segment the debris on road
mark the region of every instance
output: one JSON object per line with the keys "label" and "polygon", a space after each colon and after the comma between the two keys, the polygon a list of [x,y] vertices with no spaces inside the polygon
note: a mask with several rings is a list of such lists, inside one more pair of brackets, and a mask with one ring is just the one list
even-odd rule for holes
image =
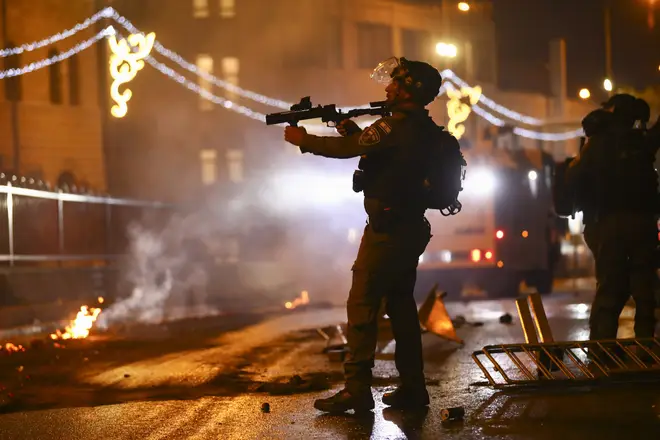
{"label": "debris on road", "polygon": [[506,313],[499,317],[499,322],[503,324],[510,324],[513,322],[513,318],[511,314],[507,313]]}
{"label": "debris on road", "polygon": [[462,421],[465,415],[465,411],[463,407],[456,407],[452,408],[445,408],[441,410],[440,414],[442,422],[451,421]]}
{"label": "debris on road", "polygon": [[263,403],[261,406],[261,411],[264,413],[270,413],[270,404],[268,403]]}
{"label": "debris on road", "polygon": [[271,395],[288,395],[327,390],[331,388],[331,381],[327,374],[323,373],[310,374],[305,378],[298,375],[294,375],[285,382],[279,380],[263,383],[256,387],[255,391],[260,392],[265,392]]}

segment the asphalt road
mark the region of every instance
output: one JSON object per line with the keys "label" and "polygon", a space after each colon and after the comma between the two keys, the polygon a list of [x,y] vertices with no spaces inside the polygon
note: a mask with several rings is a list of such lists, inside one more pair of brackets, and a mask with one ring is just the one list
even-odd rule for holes
{"label": "asphalt road", "polygon": [[[431,334],[424,334],[427,383],[433,400],[427,412],[405,413],[389,410],[378,403],[381,394],[397,383],[392,357],[393,344],[382,343],[383,350],[376,362],[374,395],[378,402],[372,417],[322,415],[312,408],[313,400],[341,388],[341,366],[320,353],[326,343],[311,329],[343,322],[346,313],[340,309],[298,311],[274,317],[248,316],[222,317],[155,328],[126,328],[119,332],[98,335],[57,348],[37,345],[23,353],[0,356],[0,385],[6,398],[0,411],[0,439],[380,439],[592,439],[660,439],[660,388],[653,385],[637,385],[509,392],[497,392],[482,385],[484,378],[469,356],[483,345],[524,341],[512,300],[447,304],[451,316],[463,315],[467,322],[457,330],[466,343],[462,347]],[[587,297],[559,294],[543,300],[556,339],[586,339]],[[441,423],[441,408],[463,406],[467,414],[462,422]],[[630,332],[631,309],[623,313],[621,337]],[[281,385],[296,374],[306,380],[302,386]],[[499,317],[507,311],[514,316],[512,325],[500,324]],[[262,403],[270,404],[270,413],[261,412]]]}

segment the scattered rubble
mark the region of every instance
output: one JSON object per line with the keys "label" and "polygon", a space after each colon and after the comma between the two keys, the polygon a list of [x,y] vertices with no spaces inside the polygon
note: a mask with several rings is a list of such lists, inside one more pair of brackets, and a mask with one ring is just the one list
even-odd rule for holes
{"label": "scattered rubble", "polygon": [[256,387],[254,391],[267,393],[271,395],[288,395],[311,392],[328,390],[331,386],[330,379],[326,374],[312,374],[304,378],[298,375],[293,375],[287,382],[277,381],[263,383]]}
{"label": "scattered rubble", "polygon": [[512,324],[513,320],[512,314],[506,313],[499,317],[499,322],[503,324]]}

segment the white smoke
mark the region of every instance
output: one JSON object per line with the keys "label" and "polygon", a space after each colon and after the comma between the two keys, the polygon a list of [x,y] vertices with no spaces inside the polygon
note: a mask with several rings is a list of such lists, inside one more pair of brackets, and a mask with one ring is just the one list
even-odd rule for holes
{"label": "white smoke", "polygon": [[129,322],[133,323],[154,324],[185,318],[197,318],[216,315],[220,312],[208,304],[207,299],[208,277],[202,261],[189,254],[185,244],[189,240],[196,238],[195,234],[198,230],[193,226],[199,221],[195,215],[185,218],[174,216],[163,230],[158,232],[150,230],[139,224],[132,224],[128,231],[130,246],[129,254],[125,265],[124,280],[131,288],[131,295],[115,303],[103,311],[98,320],[98,327],[107,328],[113,324]]}

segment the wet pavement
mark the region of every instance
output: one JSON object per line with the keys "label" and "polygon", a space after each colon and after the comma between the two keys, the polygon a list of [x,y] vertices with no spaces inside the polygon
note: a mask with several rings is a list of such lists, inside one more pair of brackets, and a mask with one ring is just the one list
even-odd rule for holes
{"label": "wet pavement", "polygon": [[[463,347],[430,334],[424,334],[427,383],[433,401],[426,412],[404,413],[386,408],[379,401],[381,394],[397,384],[392,354],[393,344],[386,344],[376,360],[374,396],[378,404],[371,417],[321,415],[311,407],[314,400],[340,388],[341,366],[321,353],[325,343],[311,328],[335,324],[345,320],[344,309],[296,311],[277,317],[243,317],[231,325],[206,325],[205,330],[186,334],[185,326],[156,330],[138,329],[121,339],[116,335],[100,335],[59,350],[44,348],[2,358],[0,383],[9,377],[8,369],[20,365],[34,374],[30,382],[14,392],[21,400],[0,410],[0,439],[389,439],[622,439],[660,439],[660,386],[621,385],[604,388],[556,389],[498,392],[482,385],[484,378],[469,356],[483,345],[524,341],[513,300],[447,304],[451,317],[464,316],[466,323],[456,330],[465,343]],[[556,340],[586,339],[589,294],[558,294],[543,299]],[[307,381],[324,376],[311,391],[303,388],[279,389],[264,386],[287,380],[297,374]],[[463,421],[442,423],[440,413],[441,408],[464,406],[466,414]],[[621,336],[628,336],[633,311],[629,309],[623,314]],[[507,312],[514,316],[512,324],[501,324],[498,317]],[[262,412],[262,403],[269,403],[270,412]]]}

